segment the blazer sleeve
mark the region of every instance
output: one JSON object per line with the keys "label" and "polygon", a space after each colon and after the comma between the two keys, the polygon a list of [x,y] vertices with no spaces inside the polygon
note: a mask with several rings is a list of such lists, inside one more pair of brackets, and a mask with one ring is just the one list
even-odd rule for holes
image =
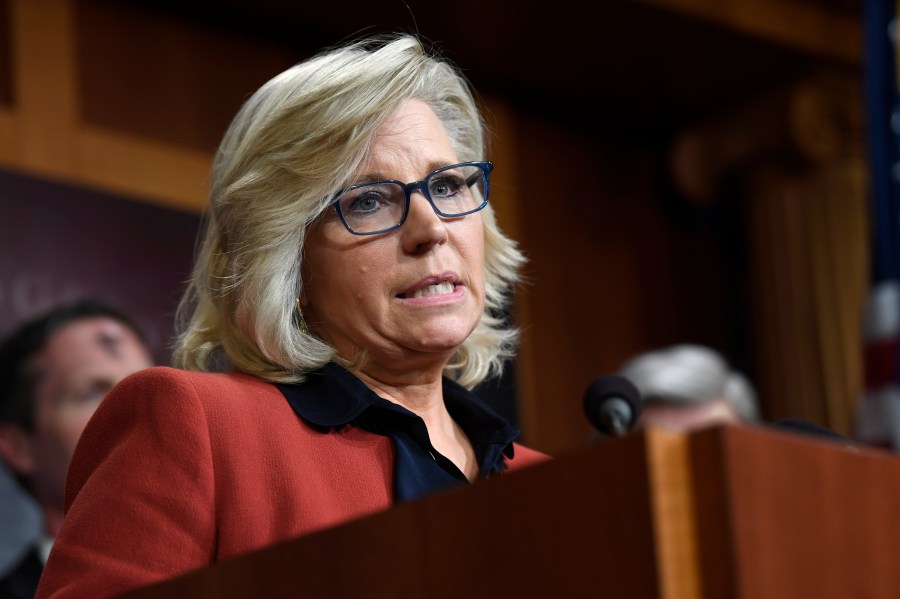
{"label": "blazer sleeve", "polygon": [[205,566],[213,561],[216,545],[214,475],[209,432],[202,402],[189,375],[167,368],[154,368],[131,375],[114,388],[101,404],[79,441],[69,472],[66,495],[67,514],[42,576],[36,597],[105,597]]}

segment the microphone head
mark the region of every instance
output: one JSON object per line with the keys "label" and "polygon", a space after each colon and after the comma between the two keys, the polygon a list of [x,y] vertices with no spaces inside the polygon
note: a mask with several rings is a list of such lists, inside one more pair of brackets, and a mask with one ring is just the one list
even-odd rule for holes
{"label": "microphone head", "polygon": [[594,380],[585,392],[583,402],[585,413],[588,419],[600,433],[608,436],[621,437],[628,433],[638,421],[642,407],[642,401],[640,393],[634,384],[625,377],[617,375],[605,375]]}

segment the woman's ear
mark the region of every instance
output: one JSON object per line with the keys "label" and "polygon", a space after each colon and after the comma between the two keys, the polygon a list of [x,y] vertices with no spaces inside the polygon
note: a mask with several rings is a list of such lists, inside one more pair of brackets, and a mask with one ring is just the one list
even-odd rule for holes
{"label": "woman's ear", "polygon": [[33,473],[35,466],[33,442],[32,436],[20,427],[8,422],[1,422],[0,427],[0,457],[12,471],[24,476],[29,476]]}

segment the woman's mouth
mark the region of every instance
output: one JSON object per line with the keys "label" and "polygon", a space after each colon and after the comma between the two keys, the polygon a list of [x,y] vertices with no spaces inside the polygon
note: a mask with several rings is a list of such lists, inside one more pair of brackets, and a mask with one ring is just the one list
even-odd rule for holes
{"label": "woman's mouth", "polygon": [[408,299],[413,300],[420,299],[433,298],[437,299],[443,296],[452,296],[460,294],[463,290],[463,286],[458,276],[452,272],[448,271],[438,275],[430,276],[423,278],[403,291],[397,294],[397,299]]}
{"label": "woman's mouth", "polygon": [[444,281],[417,289],[415,291],[401,294],[400,297],[405,298],[421,298],[435,296],[452,294],[455,291],[456,285],[448,281]]}

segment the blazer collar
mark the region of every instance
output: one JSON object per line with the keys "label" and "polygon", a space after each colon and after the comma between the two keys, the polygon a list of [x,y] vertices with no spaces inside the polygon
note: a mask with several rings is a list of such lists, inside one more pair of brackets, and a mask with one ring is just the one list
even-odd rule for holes
{"label": "blazer collar", "polygon": [[[419,418],[414,413],[399,405],[379,396],[354,375],[336,363],[329,363],[318,370],[308,374],[304,382],[297,384],[276,384],[296,414],[311,424],[326,428],[338,428],[353,422],[372,408],[383,415],[389,413],[410,418]],[[491,453],[502,453],[508,457],[513,457],[512,441],[519,436],[519,430],[508,423],[475,394],[445,377],[443,383],[444,401],[451,415],[468,435],[473,445],[485,449],[492,448]]]}

